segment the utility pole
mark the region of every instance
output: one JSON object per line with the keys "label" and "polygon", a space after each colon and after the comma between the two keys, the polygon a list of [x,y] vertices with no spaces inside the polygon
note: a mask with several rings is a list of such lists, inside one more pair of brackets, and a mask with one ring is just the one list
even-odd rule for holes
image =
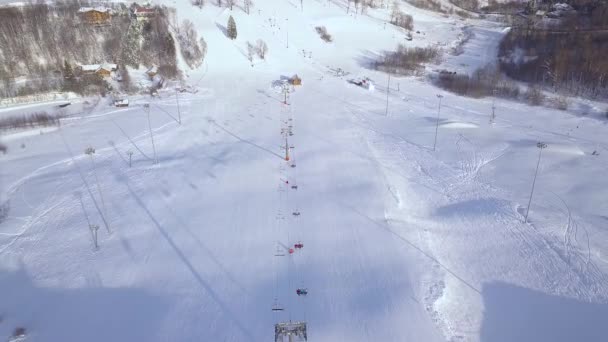
{"label": "utility pole", "polygon": [[437,96],[439,100],[438,112],[437,116],[436,125],[435,136],[434,140],[433,151],[437,150],[436,149],[436,145],[438,132],[438,128],[440,116],[441,104],[441,100],[442,102],[443,95],[439,94],[437,94]]}
{"label": "utility pole", "polygon": [[289,105],[288,101],[287,103],[289,91],[289,86],[288,84],[284,84],[282,89],[284,96],[284,102],[282,102],[286,105]]}
{"label": "utility pole", "polygon": [[288,26],[288,18],[284,19],[286,20],[286,48],[289,48],[289,43]]}
{"label": "utility pole", "polygon": [[535,173],[532,185],[531,193],[530,194],[529,201],[526,212],[525,219],[524,223],[527,223],[527,220],[531,203],[535,186],[535,184],[541,159],[542,154],[542,150],[547,147],[547,144],[542,142],[538,142],[537,144],[537,148],[539,148],[539,155]]}
{"label": "utility pole", "polygon": [[390,84],[390,72],[388,75],[387,90],[386,103],[386,107],[385,116],[388,116],[388,106],[389,102]]}
{"label": "utility pole", "polygon": [[493,95],[492,108],[492,112],[490,120],[490,122],[492,125],[495,121],[495,117],[496,117],[495,113],[496,105],[495,107],[495,102],[497,91],[498,90],[493,90]]}
{"label": "utility pole", "polygon": [[110,229],[106,219],[107,215],[107,211],[106,207],[99,181],[97,174],[93,155],[95,154],[95,150],[93,147],[89,147],[85,149],[85,154],[89,155],[92,164],[93,170],[94,175],[96,180],[98,190],[100,197],[101,200],[103,213],[102,214],[102,218],[107,229],[108,233],[110,233]]}
{"label": "utility pole", "polygon": [[290,160],[289,153],[289,147],[287,137],[285,137],[285,152],[286,150],[285,156],[285,160],[288,161]]}
{"label": "utility pole", "polygon": [[150,114],[150,107],[149,103],[147,103],[143,105],[145,109],[147,114],[147,118],[149,126],[149,129],[151,140],[153,151],[153,163],[155,164],[157,163],[157,159],[155,145],[153,136],[153,132],[151,127]]}
{"label": "utility pole", "polygon": [[126,152],[129,157],[129,166],[131,169],[132,163],[132,159],[133,151],[130,150]]}
{"label": "utility pole", "polygon": [[97,232],[100,226],[91,224],[90,223],[89,228],[91,231],[93,238],[95,250],[96,250],[99,248],[98,243],[98,234]]}
{"label": "utility pole", "polygon": [[178,112],[178,121],[181,126],[181,115],[179,102],[178,93],[178,89],[176,89],[176,100]]}

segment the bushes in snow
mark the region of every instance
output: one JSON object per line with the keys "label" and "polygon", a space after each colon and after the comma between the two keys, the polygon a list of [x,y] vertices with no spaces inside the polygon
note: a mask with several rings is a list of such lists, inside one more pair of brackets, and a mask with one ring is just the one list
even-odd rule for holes
{"label": "bushes in snow", "polygon": [[184,20],[182,25],[177,36],[178,40],[180,44],[180,49],[182,57],[189,67],[194,69],[202,64],[204,56],[203,50],[199,44],[197,37],[197,33],[192,22],[188,19]]}
{"label": "bushes in snow", "polygon": [[378,61],[376,61],[374,65],[375,69],[381,70],[392,73],[396,73],[407,74],[418,71],[422,68],[423,64],[439,58],[439,49],[434,47],[419,48],[421,47],[410,48],[406,47],[400,43],[396,51],[386,53],[385,56]]}
{"label": "bushes in snow", "polygon": [[5,117],[0,120],[0,130],[16,129],[21,128],[30,128],[38,126],[46,126],[59,125],[60,116],[55,116],[51,115],[46,112],[35,112],[30,114],[22,116],[15,116]]}
{"label": "bushes in snow", "polygon": [[256,52],[258,56],[262,59],[265,59],[265,57],[268,51],[268,49],[267,45],[263,40],[259,39],[258,39],[256,43],[257,44],[256,48]]}
{"label": "bushes in snow", "polygon": [[435,80],[435,84],[439,87],[446,90],[463,96],[467,96],[477,98],[494,95],[506,98],[517,98],[520,93],[519,87],[513,82],[507,78],[503,77],[495,67],[491,66],[487,66],[477,70],[471,75],[459,75],[455,73],[445,72],[441,72]]}
{"label": "bushes in snow", "polygon": [[331,42],[333,41],[332,36],[328,33],[326,28],[324,27],[326,26],[317,26],[319,27],[315,27],[316,32],[317,32],[322,40],[326,42]]}
{"label": "bushes in snow", "polygon": [[472,11],[477,11],[479,8],[479,1],[477,0],[450,0],[450,2],[459,7]]}
{"label": "bushes in snow", "polygon": [[394,1],[392,9],[390,19],[391,24],[398,26],[410,31],[413,30],[413,18],[411,15],[403,13],[399,8],[398,2]]}
{"label": "bushes in snow", "polygon": [[247,56],[249,61],[253,63],[253,59],[254,55],[256,55],[261,59],[265,59],[268,49],[267,45],[263,40],[259,39],[258,38],[255,45],[249,42],[247,42]]}
{"label": "bushes in snow", "polygon": [[529,86],[525,94],[525,98],[530,105],[537,106],[543,104],[544,100],[545,100],[545,96],[539,86]]}

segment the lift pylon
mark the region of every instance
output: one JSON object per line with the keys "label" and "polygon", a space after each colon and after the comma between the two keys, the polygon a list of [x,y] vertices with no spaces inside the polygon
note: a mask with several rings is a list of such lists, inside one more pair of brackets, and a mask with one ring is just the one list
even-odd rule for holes
{"label": "lift pylon", "polygon": [[283,322],[275,324],[275,342],[284,342],[285,337],[287,337],[287,341],[291,342],[300,341],[307,341],[307,323],[303,321],[299,322]]}

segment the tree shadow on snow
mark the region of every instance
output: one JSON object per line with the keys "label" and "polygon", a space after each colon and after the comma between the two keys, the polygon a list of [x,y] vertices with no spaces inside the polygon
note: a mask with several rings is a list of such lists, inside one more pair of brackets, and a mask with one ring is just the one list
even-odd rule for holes
{"label": "tree shadow on snow", "polygon": [[518,220],[518,218],[511,208],[511,202],[496,198],[480,198],[478,199],[472,199],[446,205],[438,208],[435,212],[438,216],[446,217],[465,216],[477,216],[492,215],[499,213],[507,217],[511,217]]}
{"label": "tree shadow on snow", "polygon": [[355,58],[356,63],[365,69],[372,70],[376,70],[376,63],[380,60],[382,59],[384,52],[381,54],[367,50],[363,51],[358,55]]}
{"label": "tree shadow on snow", "polygon": [[556,296],[502,282],[496,282],[483,285],[484,315],[480,336],[481,342],[568,342],[577,341],[596,342],[605,341],[608,334],[608,325],[605,321],[608,317],[608,305],[584,302],[574,299]]}
{"label": "tree shadow on snow", "polygon": [[13,272],[0,270],[0,291],[2,298],[0,305],[0,313],[4,317],[0,329],[0,336],[9,336],[16,327],[22,327],[36,335],[36,339],[47,341],[147,341],[154,340],[158,333],[155,327],[159,327],[169,308],[167,301],[137,288],[105,288],[100,286],[76,288],[51,288],[37,286],[23,268]]}
{"label": "tree shadow on snow", "polygon": [[224,26],[218,23],[216,23],[216,27],[226,36],[224,37],[228,37],[228,35],[227,28]]}

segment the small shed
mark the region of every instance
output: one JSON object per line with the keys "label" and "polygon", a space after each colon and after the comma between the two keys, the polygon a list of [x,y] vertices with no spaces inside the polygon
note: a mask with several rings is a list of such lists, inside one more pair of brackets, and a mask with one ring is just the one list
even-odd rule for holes
{"label": "small shed", "polygon": [[129,105],[129,100],[127,99],[122,98],[122,99],[119,98],[114,100],[114,106],[117,107],[128,107]]}
{"label": "small shed", "polygon": [[302,82],[301,78],[299,78],[297,74],[293,76],[292,76],[289,81],[290,84],[296,86],[301,86]]}

